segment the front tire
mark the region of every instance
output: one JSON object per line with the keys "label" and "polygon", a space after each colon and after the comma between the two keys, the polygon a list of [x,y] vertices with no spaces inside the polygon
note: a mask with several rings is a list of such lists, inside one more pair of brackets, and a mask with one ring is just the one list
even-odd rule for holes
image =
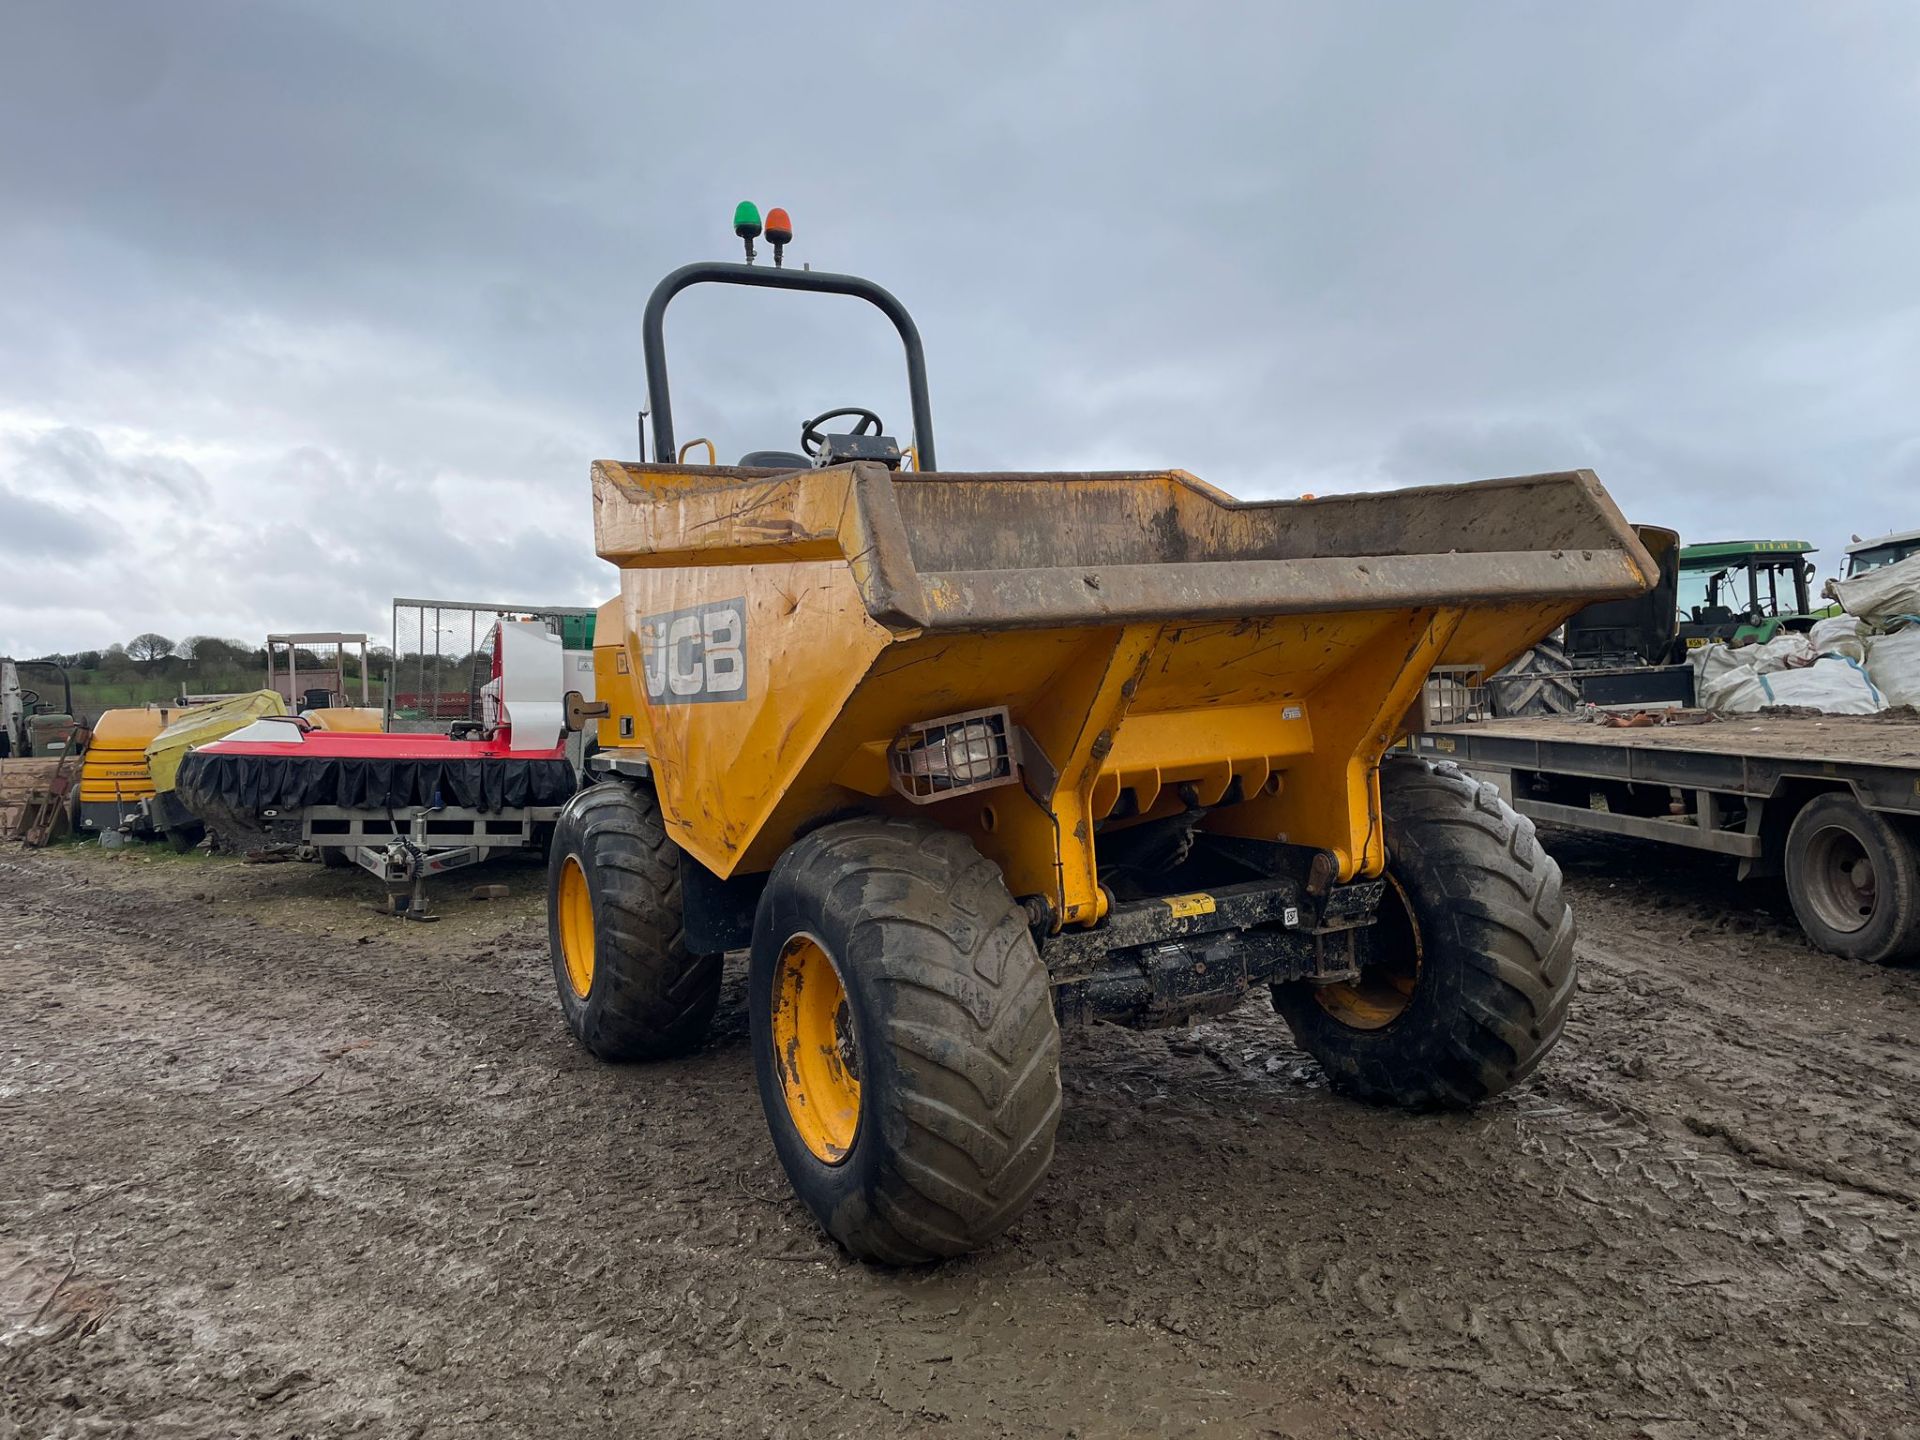
{"label": "front tire", "polygon": [[704,1040],[720,991],[722,956],[691,955],[683,941],[678,849],[666,835],[656,798],[648,791],[620,782],[606,782],[575,793],[557,821],[549,853],[548,878],[550,952],[562,1010],[573,1035],[597,1058],[614,1062],[668,1058],[693,1051]]}
{"label": "front tire", "polygon": [[1319,987],[1303,982],[1273,987],[1274,1003],[1301,1046],[1319,1062],[1334,1087],[1357,1098],[1415,1109],[1465,1109],[1503,1091],[1529,1076],[1562,1034],[1575,984],[1575,921],[1562,895],[1560,869],[1539,845],[1531,822],[1504,805],[1493,786],[1474,781],[1452,764],[1394,760],[1380,771],[1390,881],[1380,917],[1363,939],[1366,963],[1357,981]]}
{"label": "front tire", "polygon": [[1060,1108],[1059,1034],[1047,978],[1022,911],[1013,903],[999,871],[958,833],[905,821],[854,820],[822,828],[792,845],[771,873],[756,916],[748,996],[758,1087],[776,1151],[796,1192],[823,1228],[857,1258],[891,1264],[921,1263],[978,1249],[1003,1231],[1028,1203],[1050,1165]]}
{"label": "front tire", "polygon": [[1876,963],[1900,962],[1920,954],[1920,854],[1911,840],[1883,816],[1866,810],[1847,794],[1831,793],[1815,797],[1799,812],[1789,830],[1785,850],[1785,874],[1789,900],[1804,931],[1819,948],[1836,955]]}

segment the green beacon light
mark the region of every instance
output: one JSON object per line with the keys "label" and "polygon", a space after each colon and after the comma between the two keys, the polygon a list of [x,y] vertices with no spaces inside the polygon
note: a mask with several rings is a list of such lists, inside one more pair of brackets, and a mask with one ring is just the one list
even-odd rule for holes
{"label": "green beacon light", "polygon": [[753,241],[761,234],[762,228],[760,212],[755,204],[749,201],[743,201],[735,208],[733,225],[734,233],[744,241],[747,262],[751,264],[756,257]]}

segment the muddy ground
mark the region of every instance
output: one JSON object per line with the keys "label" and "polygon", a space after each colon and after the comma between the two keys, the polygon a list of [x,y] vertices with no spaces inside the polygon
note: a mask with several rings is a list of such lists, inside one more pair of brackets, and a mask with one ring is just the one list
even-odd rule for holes
{"label": "muddy ground", "polygon": [[1059,1159],[1029,1215],[990,1253],[928,1271],[888,1274],[847,1261],[815,1232],[773,1162],[753,1088],[736,976],[711,1044],[696,1059],[650,1068],[606,1068],[570,1044],[550,990],[539,870],[495,866],[511,897],[475,903],[452,881],[435,927],[380,917],[359,874],[87,847],[0,854],[0,1436],[576,1436],[1064,1435],[1886,1437],[1920,1435],[1920,972],[1867,969],[1813,952],[1769,889],[1736,886],[1721,862],[1556,836],[1582,920],[1582,992],[1568,1038],[1530,1085],[1468,1117],[1403,1117],[1335,1098],[1261,1001],[1194,1031],[1070,1035]]}

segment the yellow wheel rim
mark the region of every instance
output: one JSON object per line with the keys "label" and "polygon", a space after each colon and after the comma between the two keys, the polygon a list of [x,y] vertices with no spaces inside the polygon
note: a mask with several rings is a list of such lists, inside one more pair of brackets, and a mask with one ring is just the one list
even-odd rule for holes
{"label": "yellow wheel rim", "polygon": [[818,942],[804,934],[789,939],[778,961],[774,981],[771,1026],[774,1063],[793,1128],[815,1158],[828,1165],[841,1163],[852,1149],[859,1122],[861,1094],[860,1055],[846,991],[832,959]]}
{"label": "yellow wheel rim", "polygon": [[1316,987],[1312,994],[1330,1017],[1356,1030],[1379,1030],[1397,1020],[1411,1004],[1423,958],[1423,945],[1409,897],[1396,879],[1389,874],[1387,892],[1369,938],[1367,956],[1357,979]]}
{"label": "yellow wheel rim", "polygon": [[564,861],[559,884],[558,909],[561,948],[568,984],[577,997],[585,999],[590,992],[595,972],[595,946],[592,902],[585,873],[577,857],[569,856]]}

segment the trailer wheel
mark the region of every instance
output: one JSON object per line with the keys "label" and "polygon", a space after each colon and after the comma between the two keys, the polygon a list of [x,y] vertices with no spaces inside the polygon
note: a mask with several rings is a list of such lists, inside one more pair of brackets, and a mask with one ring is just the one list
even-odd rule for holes
{"label": "trailer wheel", "polygon": [[1301,982],[1273,987],[1274,1002],[1300,1045],[1320,1063],[1335,1088],[1365,1100],[1417,1109],[1468,1108],[1527,1077],[1561,1036],[1575,984],[1574,919],[1562,895],[1560,869],[1537,842],[1532,824],[1502,803],[1494,787],[1474,781],[1453,765],[1395,760],[1382,768],[1381,781],[1389,857],[1387,894],[1380,917],[1364,938],[1362,974],[1353,982],[1317,986]]}
{"label": "trailer wheel", "polygon": [[822,1227],[856,1257],[886,1264],[914,1264],[971,1251],[995,1237],[1024,1209],[1049,1167],[1060,1109],[1059,1034],[1047,978],[1022,912],[1009,896],[1000,872],[960,834],[906,821],[852,820],[823,828],[796,842],[777,863],[761,898],[754,927],[749,1004],[758,1087],[775,1148],[795,1190]]}
{"label": "trailer wheel", "polygon": [[1829,793],[1815,797],[1796,816],[1786,838],[1784,871],[1789,898],[1801,926],[1819,948],[1842,957],[1881,963],[1909,959],[1920,953],[1920,859],[1913,842],[1884,817],[1865,809],[1847,794]]}
{"label": "trailer wheel", "polygon": [[609,1061],[657,1059],[688,1053],[702,1042],[718,999],[722,957],[691,955],[683,945],[678,850],[665,833],[656,798],[649,792],[620,782],[606,782],[575,793],[557,820],[548,865],[550,953],[562,1010],[573,1034],[594,1056]]}

